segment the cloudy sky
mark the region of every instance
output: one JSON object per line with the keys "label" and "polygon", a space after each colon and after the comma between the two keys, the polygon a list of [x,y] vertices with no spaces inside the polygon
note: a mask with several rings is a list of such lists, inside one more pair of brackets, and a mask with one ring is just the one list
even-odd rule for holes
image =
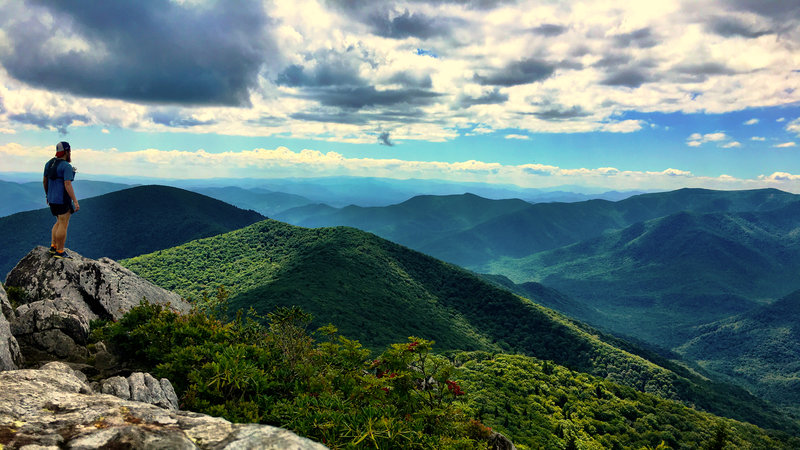
{"label": "cloudy sky", "polygon": [[139,0],[134,2],[0,0],[0,172],[39,172],[59,140],[70,141],[80,176],[105,175],[178,178],[245,177],[379,176],[512,183],[528,187],[579,185],[624,189],[664,189],[688,186],[728,189],[772,187],[800,193],[800,4],[793,0],[580,1],[472,0],[273,0],[269,1]]}

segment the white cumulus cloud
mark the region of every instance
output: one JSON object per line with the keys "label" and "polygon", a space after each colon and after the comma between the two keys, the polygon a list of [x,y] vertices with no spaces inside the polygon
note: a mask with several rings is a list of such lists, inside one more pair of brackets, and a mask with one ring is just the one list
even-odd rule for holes
{"label": "white cumulus cloud", "polygon": [[798,118],[788,123],[785,127],[787,131],[794,133],[800,136],[800,118]]}

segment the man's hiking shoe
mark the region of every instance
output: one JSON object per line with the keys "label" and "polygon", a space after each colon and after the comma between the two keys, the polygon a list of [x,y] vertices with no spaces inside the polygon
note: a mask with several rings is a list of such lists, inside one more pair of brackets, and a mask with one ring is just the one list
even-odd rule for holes
{"label": "man's hiking shoe", "polygon": [[53,256],[55,258],[61,259],[64,258],[69,258],[69,256],[66,251],[62,252],[58,252],[56,251]]}
{"label": "man's hiking shoe", "polygon": [[56,253],[56,248],[55,246],[51,246],[49,250],[49,252],[52,256],[53,255]]}

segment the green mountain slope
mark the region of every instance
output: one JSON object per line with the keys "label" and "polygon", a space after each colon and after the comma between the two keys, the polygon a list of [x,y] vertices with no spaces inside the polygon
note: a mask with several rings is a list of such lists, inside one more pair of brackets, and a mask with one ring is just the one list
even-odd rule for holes
{"label": "green mountain slope", "polygon": [[[79,201],[82,209],[71,217],[66,246],[90,258],[109,257],[113,259],[120,259],[173,246],[195,239],[214,235],[242,227],[263,219],[261,215],[252,211],[245,211],[214,199],[180,189],[161,186],[141,186]],[[51,230],[55,220],[48,209],[18,213],[0,219],[0,276],[4,277],[23,256],[37,245],[49,246]]]}
{"label": "green mountain slope", "polygon": [[541,282],[612,316],[612,322],[599,325],[667,347],[683,344],[694,326],[715,321],[756,307],[760,301],[777,298],[800,287],[800,279],[795,275],[800,267],[800,201],[777,210],[755,213],[696,214],[682,213],[638,224],[569,246],[519,259],[505,259],[492,264],[489,271],[506,274],[515,281],[531,280]]}
{"label": "green mountain slope", "polygon": [[528,282],[517,284],[508,278],[502,275],[492,274],[479,274],[482,278],[503,288],[523,297],[536,299],[539,304],[573,318],[580,317],[595,317],[603,314],[602,312],[583,303],[577,301],[554,289],[539,283],[533,282]]}
{"label": "green mountain slope", "polygon": [[429,195],[417,196],[399,204],[382,207],[361,207],[352,205],[341,209],[335,209],[322,205],[287,211],[274,217],[280,220],[304,227],[339,226],[351,226],[374,233],[389,240],[414,247],[420,247],[429,242],[459,231],[464,230],[490,219],[524,209],[532,204],[517,199],[501,200],[490,200],[471,194],[436,196]]}
{"label": "green mountain slope", "polygon": [[701,189],[682,189],[676,191],[640,195],[616,202],[597,200],[575,203],[534,204],[520,211],[486,221],[472,228],[414,248],[442,259],[479,271],[484,271],[489,263],[503,257],[520,258],[539,252],[553,249],[595,237],[606,231],[624,228],[633,224],[685,211],[701,213],[728,212],[766,211],[780,208],[800,198],[796,195],[773,189],[742,191],[717,191]]}
{"label": "green mountain slope", "polygon": [[[378,348],[413,335],[435,340],[439,349],[486,350],[513,350],[548,360],[666,397],[680,399],[704,409],[772,428],[790,429],[795,426],[779,415],[769,406],[739,389],[711,382],[679,366],[662,360],[539,305],[486,282],[469,272],[367,233],[350,228],[305,229],[274,221],[267,220],[242,229],[123,261],[132,270],[166,288],[194,298],[223,284],[231,290],[231,303],[238,308],[252,307],[262,314],[272,311],[276,306],[298,305],[315,316],[320,324],[333,323],[345,335],[359,340],[370,348]],[[655,363],[636,354],[649,356]]]}
{"label": "green mountain slope", "polygon": [[473,195],[419,196],[405,202],[390,206],[333,208],[326,205],[309,205],[279,213],[274,218],[297,225],[309,227],[334,226],[353,226],[450,262],[483,272],[488,263],[504,257],[524,257],[537,252],[553,249],[598,236],[605,231],[624,228],[635,223],[685,211],[704,213],[725,212],[766,211],[779,208],[800,198],[796,195],[773,189],[741,191],[719,191],[700,189],[682,189],[677,191],[637,195],[620,201],[594,200],[572,203],[529,203],[519,200],[491,200]]}
{"label": "green mountain slope", "polygon": [[702,367],[745,384],[747,388],[761,396],[792,411],[800,418],[800,290],[773,303],[719,322],[699,327],[697,336],[676,350],[688,359],[697,361]]}

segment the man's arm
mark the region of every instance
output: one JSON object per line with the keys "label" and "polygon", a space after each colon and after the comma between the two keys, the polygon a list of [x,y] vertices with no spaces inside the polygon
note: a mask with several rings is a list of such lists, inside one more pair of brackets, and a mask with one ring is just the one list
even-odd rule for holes
{"label": "man's arm", "polygon": [[80,207],[72,186],[72,182],[69,180],[65,180],[64,183],[65,190],[74,203],[74,208],[76,212],[80,209]]}
{"label": "man's arm", "polygon": [[46,195],[47,197],[48,189],[48,179],[45,175],[45,177],[43,177],[43,187]]}

